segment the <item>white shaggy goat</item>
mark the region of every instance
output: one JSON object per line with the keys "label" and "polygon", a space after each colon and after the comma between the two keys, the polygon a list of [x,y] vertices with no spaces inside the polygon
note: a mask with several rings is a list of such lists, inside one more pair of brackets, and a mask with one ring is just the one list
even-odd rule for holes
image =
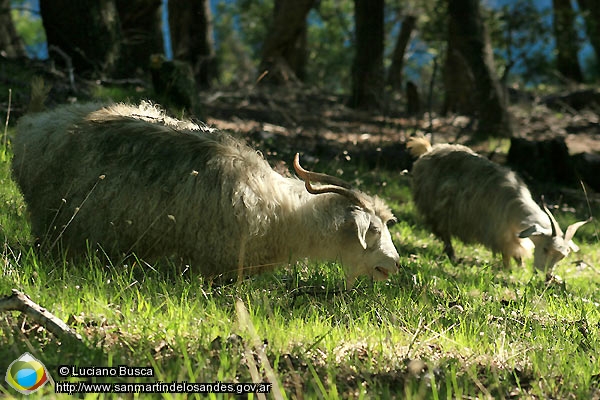
{"label": "white shaggy goat", "polygon": [[[21,189],[30,212],[33,233],[46,249],[61,247],[71,255],[82,254],[98,245],[109,255],[119,257],[133,252],[147,261],[170,256],[182,261],[206,276],[238,276],[258,273],[298,259],[337,260],[343,265],[350,286],[358,275],[368,275],[381,281],[397,271],[399,258],[386,225],[395,219],[383,201],[354,189],[338,178],[303,170],[296,155],[294,162],[296,172],[303,180],[286,178],[275,172],[257,152],[231,136],[191,122],[170,118],[158,107],[144,101],[138,106],[121,104],[106,106],[91,104],[62,106],[53,111],[26,115],[19,122],[14,142],[13,176]],[[310,181],[323,185],[314,187]]]}
{"label": "white shaggy goat", "polygon": [[540,208],[535,202],[526,186],[514,172],[477,154],[467,147],[460,145],[440,144],[432,147],[426,138],[412,138],[407,145],[412,155],[419,158],[414,164],[412,172],[414,201],[418,210],[433,233],[444,242],[446,255],[452,260],[456,259],[450,238],[456,237],[466,243],[481,243],[496,253],[502,253],[504,267],[508,268],[512,257],[520,266],[523,258],[535,244],[534,265],[538,270],[550,272],[551,268],[572,250],[579,250],[572,239],[577,229],[587,221],[578,222],[569,226],[564,234],[545,204]]}

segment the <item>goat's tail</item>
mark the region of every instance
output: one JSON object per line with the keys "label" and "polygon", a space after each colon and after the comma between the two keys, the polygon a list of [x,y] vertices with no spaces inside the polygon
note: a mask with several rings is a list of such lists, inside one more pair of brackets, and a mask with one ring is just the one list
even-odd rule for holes
{"label": "goat's tail", "polygon": [[417,158],[430,151],[432,148],[430,141],[426,138],[421,136],[422,137],[414,137],[410,138],[407,144],[409,151],[412,156]]}
{"label": "goat's tail", "polygon": [[45,85],[44,79],[38,76],[34,76],[31,81],[31,96],[30,101],[27,112],[30,113],[37,113],[45,110],[45,106],[44,104],[48,96],[51,87]]}

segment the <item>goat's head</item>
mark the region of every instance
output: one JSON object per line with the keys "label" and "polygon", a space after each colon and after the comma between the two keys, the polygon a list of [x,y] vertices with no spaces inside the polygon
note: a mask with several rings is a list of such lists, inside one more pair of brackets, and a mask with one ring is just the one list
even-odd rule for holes
{"label": "goat's head", "polygon": [[542,202],[543,210],[550,220],[550,230],[544,228],[536,224],[526,229],[519,234],[519,238],[524,238],[529,237],[535,245],[534,256],[534,267],[539,270],[543,271],[550,272],[554,265],[564,258],[572,251],[578,252],[579,248],[572,239],[578,228],[591,220],[591,218],[585,221],[577,222],[569,226],[564,234],[556,220],[550,212],[542,198]]}
{"label": "goat's head", "polygon": [[[341,229],[342,238],[338,238],[343,247],[340,256],[346,275],[348,287],[352,286],[356,278],[361,275],[368,275],[379,281],[388,279],[389,275],[397,272],[399,256],[394,246],[388,227],[396,221],[392,213],[382,200],[376,197],[371,197],[353,189],[350,184],[338,178],[325,174],[308,171],[301,167],[299,161],[299,154],[295,154],[294,163],[294,168],[297,174],[305,183],[306,190],[311,194],[336,193],[350,201],[345,213],[344,222]],[[314,187],[311,182],[320,183],[320,187]]]}

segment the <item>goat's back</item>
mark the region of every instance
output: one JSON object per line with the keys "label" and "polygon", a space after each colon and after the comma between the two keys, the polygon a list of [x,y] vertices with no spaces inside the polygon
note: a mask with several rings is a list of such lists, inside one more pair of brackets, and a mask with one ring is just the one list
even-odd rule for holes
{"label": "goat's back", "polygon": [[13,144],[13,176],[21,189],[30,213],[33,233],[43,245],[52,248],[59,244],[73,254],[87,252],[87,246],[99,243],[109,255],[119,255],[133,251],[143,257],[176,255],[185,260],[203,260],[206,268],[219,268],[220,264],[233,265],[237,256],[237,241],[223,241],[223,231],[230,237],[239,236],[250,228],[246,226],[243,213],[250,193],[260,192],[262,181],[274,173],[263,158],[244,144],[230,136],[189,122],[169,118],[160,109],[143,102],[140,106],[118,105],[106,107],[96,104],[63,106],[52,111],[24,116],[19,122]]}

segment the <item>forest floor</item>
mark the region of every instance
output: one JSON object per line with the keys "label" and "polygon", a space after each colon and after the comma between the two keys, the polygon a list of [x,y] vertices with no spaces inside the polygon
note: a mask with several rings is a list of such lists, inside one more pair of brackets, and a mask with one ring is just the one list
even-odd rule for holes
{"label": "forest floor", "polygon": [[[429,119],[426,112],[419,117],[408,117],[402,113],[402,100],[396,101],[396,109],[392,111],[370,112],[353,110],[344,105],[345,97],[323,94],[316,91],[269,88],[220,89],[202,94],[202,102],[209,117],[206,122],[221,129],[240,132],[249,137],[262,132],[265,137],[285,136],[287,141],[295,139],[303,144],[302,148],[317,149],[325,146],[320,141],[337,149],[341,148],[358,153],[365,149],[383,147],[405,142],[409,136],[434,132],[436,142],[466,143],[469,139],[473,121],[468,117],[453,115],[445,117],[434,115]],[[515,136],[539,140],[563,136],[571,153],[590,151],[600,152],[600,97],[595,98],[596,103],[589,104],[589,108],[576,110],[566,104],[552,108],[545,105],[546,99],[525,98],[511,107]],[[486,142],[474,148],[485,148]]]}

